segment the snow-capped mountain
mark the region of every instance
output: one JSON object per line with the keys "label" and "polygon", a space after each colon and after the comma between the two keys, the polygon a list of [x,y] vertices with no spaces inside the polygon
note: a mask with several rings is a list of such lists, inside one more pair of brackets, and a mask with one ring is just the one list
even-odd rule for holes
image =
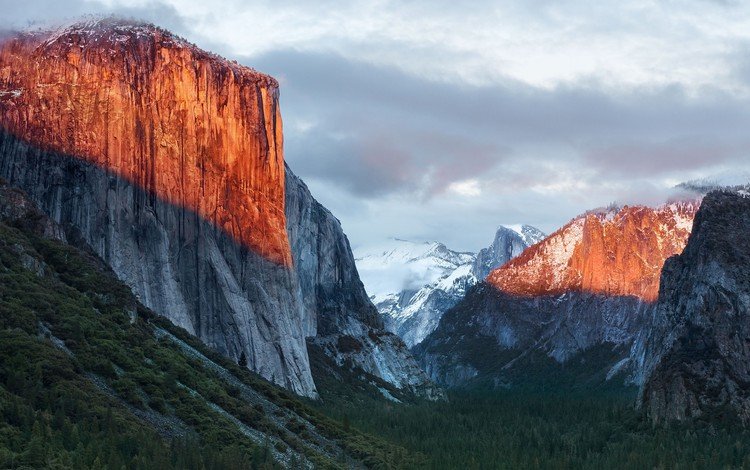
{"label": "snow-capped mountain", "polygon": [[483,279],[490,271],[522,253],[524,249],[546,237],[540,230],[527,225],[499,227],[492,245],[475,253],[453,251],[440,242],[420,243],[397,239],[390,240],[387,244],[357,253],[356,263],[361,277],[371,298],[384,318],[387,328],[402,337],[407,346],[412,347],[420,342],[436,328],[444,312],[455,305],[465,294],[467,289]]}

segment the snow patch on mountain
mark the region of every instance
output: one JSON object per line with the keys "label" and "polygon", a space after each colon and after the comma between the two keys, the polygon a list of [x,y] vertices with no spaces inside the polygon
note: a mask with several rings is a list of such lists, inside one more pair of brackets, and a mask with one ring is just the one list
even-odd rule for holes
{"label": "snow patch on mountain", "polygon": [[498,227],[497,231],[499,231],[503,228],[507,228],[515,232],[523,239],[525,243],[529,246],[533,245],[541,241],[546,238],[546,234],[533,226],[517,224],[502,226]]}
{"label": "snow patch on mountain", "polygon": [[437,242],[427,242],[421,243],[393,238],[386,244],[358,253],[356,260],[359,273],[373,302],[377,304],[391,297],[396,293],[403,291],[416,290],[423,286],[435,283],[445,277],[463,264],[470,264],[474,258],[474,254],[457,252],[451,250],[441,243]]}
{"label": "snow patch on mountain", "polygon": [[421,243],[398,239],[390,239],[387,244],[357,252],[356,264],[362,280],[371,299],[383,316],[387,328],[400,336],[410,348],[419,343],[436,328],[444,312],[456,304],[465,294],[467,289],[483,279],[490,271],[517,256],[527,247],[543,239],[545,235],[536,228],[525,225],[499,227],[492,245],[482,250],[478,254],[451,250],[438,241]]}

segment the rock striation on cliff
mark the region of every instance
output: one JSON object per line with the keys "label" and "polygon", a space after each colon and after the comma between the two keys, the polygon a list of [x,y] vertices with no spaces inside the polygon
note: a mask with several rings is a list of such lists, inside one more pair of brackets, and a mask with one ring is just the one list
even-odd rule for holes
{"label": "rock striation on cliff", "polygon": [[682,254],[669,259],[663,270],[659,298],[649,324],[634,348],[634,357],[639,367],[638,379],[641,384],[639,402],[655,422],[717,416],[724,413],[745,423],[750,423],[750,270],[750,197],[743,191],[718,191],[707,194],[696,217],[693,231]]}

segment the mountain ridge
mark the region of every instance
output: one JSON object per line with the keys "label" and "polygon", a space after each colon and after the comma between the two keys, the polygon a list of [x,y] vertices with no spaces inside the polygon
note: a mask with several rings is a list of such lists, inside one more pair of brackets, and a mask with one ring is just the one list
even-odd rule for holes
{"label": "mountain ridge", "polygon": [[143,306],[108,266],[83,244],[66,239],[66,231],[33,204],[23,192],[0,182],[0,379],[0,466],[11,468],[252,468],[364,468],[375,462],[390,467],[401,461],[418,462],[413,456],[371,436],[366,436],[316,412],[290,392],[276,386],[207,347],[199,339]]}
{"label": "mountain ridge", "polygon": [[654,422],[720,418],[746,424],[750,422],[750,396],[746,385],[750,382],[747,343],[750,337],[748,326],[748,308],[750,304],[750,278],[747,274],[747,266],[750,261],[750,246],[747,235],[750,225],[750,198],[745,190],[721,190],[708,193],[696,217],[695,226],[684,252],[667,260],[662,275],[662,287],[649,324],[633,348],[633,357],[638,366],[636,380],[640,387],[639,402]]}
{"label": "mountain ridge", "polygon": [[664,204],[653,209],[645,206],[633,206],[613,207],[603,210],[588,211],[570,222],[525,253],[489,275],[488,282],[505,292],[516,295],[556,295],[571,291],[583,291],[613,295],[634,295],[653,303],[658,292],[659,273],[664,260],[680,251],[685,246],[695,212],[700,205],[698,199]]}

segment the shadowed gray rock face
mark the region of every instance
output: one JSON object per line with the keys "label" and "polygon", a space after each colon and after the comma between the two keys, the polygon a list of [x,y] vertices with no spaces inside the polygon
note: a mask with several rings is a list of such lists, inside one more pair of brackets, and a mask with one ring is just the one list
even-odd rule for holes
{"label": "shadowed gray rock face", "polygon": [[272,263],[240,246],[215,227],[190,210],[163,201],[111,173],[76,158],[38,150],[6,133],[0,132],[0,175],[13,185],[22,188],[39,207],[68,232],[68,240],[78,240],[89,245],[135,293],[142,303],[195,335],[220,353],[237,360],[244,351],[249,369],[301,395],[317,396],[310,370],[303,325],[305,316],[295,272]]}
{"label": "shadowed gray rock face", "polygon": [[[317,397],[308,357],[306,338],[310,338],[341,365],[357,367],[392,384],[426,396],[439,396],[442,392],[430,383],[400,339],[385,332],[380,318],[360,282],[348,242],[337,220],[311,196],[304,184],[288,171],[286,208],[288,230],[295,269],[277,265],[237,244],[220,230],[190,210],[159,199],[115,175],[79,159],[37,149],[6,133],[0,133],[0,176],[26,191],[31,199],[67,232],[67,238],[88,244],[136,294],[143,304],[195,335],[221,353],[238,361],[244,351],[249,369],[301,395]],[[355,351],[339,347],[342,336],[354,338],[362,346]]]}
{"label": "shadowed gray rock face", "polygon": [[286,167],[286,204],[287,228],[294,264],[302,294],[305,316],[304,324],[306,336],[313,337],[340,333],[348,327],[351,320],[376,328],[382,328],[382,322],[375,307],[368,298],[358,275],[349,243],[338,220],[324,207],[313,198],[305,184]]}
{"label": "shadowed gray rock face", "polygon": [[587,293],[568,293],[562,296],[548,296],[529,298],[517,297],[503,293],[486,283],[481,283],[472,289],[462,301],[444,315],[437,329],[413,350],[429,377],[439,384],[451,387],[462,386],[472,381],[485,380],[504,386],[512,386],[515,379],[524,376],[525,358],[549,358],[549,364],[563,365],[587,352],[597,349],[599,358],[596,364],[591,364],[591,377],[597,375],[607,380],[626,371],[631,345],[643,324],[648,305],[635,297],[610,297]]}
{"label": "shadowed gray rock face", "polygon": [[287,228],[304,309],[304,330],[310,342],[319,347],[340,366],[360,369],[397,387],[431,399],[443,398],[443,392],[430,382],[400,338],[386,331],[377,310],[368,297],[360,280],[349,243],[338,220],[313,198],[305,184],[287,168],[286,177],[286,206]]}
{"label": "shadowed gray rock face", "polygon": [[633,347],[633,359],[638,365],[637,379],[641,386],[639,401],[654,421],[680,420],[728,412],[746,423],[750,422],[750,199],[745,191],[711,192],[704,200],[696,217],[692,233],[682,254],[669,259],[663,268],[658,302],[655,306],[651,322]]}
{"label": "shadowed gray rock face", "polygon": [[384,312],[400,311],[411,313],[412,309],[414,313],[405,318],[395,318],[384,315],[388,325],[388,329],[399,335],[409,347],[413,347],[424,339],[428,334],[436,329],[443,314],[461,300],[470,286],[474,283],[476,279],[468,277],[456,279],[451,289],[445,290],[438,288],[430,290],[430,286],[424,287],[415,293],[407,291],[402,291],[398,299],[399,303],[388,304],[387,300],[378,306]]}

